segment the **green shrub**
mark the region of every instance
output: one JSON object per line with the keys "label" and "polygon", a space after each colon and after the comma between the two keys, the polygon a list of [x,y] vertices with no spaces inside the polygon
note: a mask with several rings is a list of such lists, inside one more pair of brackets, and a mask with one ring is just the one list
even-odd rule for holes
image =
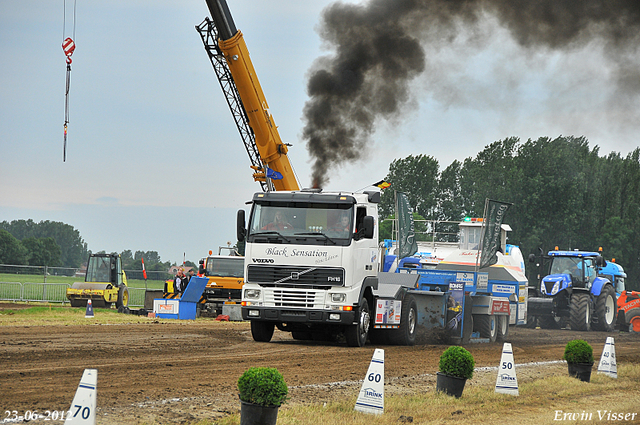
{"label": "green shrub", "polygon": [[467,379],[472,378],[475,364],[474,358],[470,352],[464,348],[459,346],[451,346],[446,349],[440,358],[439,364],[440,372],[447,375]]}
{"label": "green shrub", "polygon": [[566,344],[565,350],[563,358],[568,363],[594,363],[593,352],[592,348],[586,341],[582,340],[572,340]]}
{"label": "green shrub", "polygon": [[288,394],[288,388],[281,373],[276,368],[258,367],[251,367],[245,371],[238,381],[239,396],[242,401],[249,403],[265,406],[278,406],[285,402]]}

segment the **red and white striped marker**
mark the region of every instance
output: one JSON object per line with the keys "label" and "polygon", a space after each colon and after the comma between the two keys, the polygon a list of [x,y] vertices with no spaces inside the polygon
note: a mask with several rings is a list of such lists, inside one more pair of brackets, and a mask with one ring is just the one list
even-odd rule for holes
{"label": "red and white striped marker", "polygon": [[142,264],[143,274],[144,279],[147,280],[147,275],[144,262],[144,259],[141,257]]}

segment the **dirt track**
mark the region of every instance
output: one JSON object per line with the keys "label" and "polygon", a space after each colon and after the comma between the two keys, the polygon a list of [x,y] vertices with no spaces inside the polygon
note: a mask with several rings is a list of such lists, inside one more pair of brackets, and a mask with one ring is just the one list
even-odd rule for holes
{"label": "dirt track", "polygon": [[[6,417],[5,411],[68,410],[83,370],[87,368],[98,368],[98,424],[177,423],[202,418],[212,419],[239,410],[236,382],[244,370],[251,366],[278,367],[290,388],[291,403],[310,403],[334,400],[339,396],[356,396],[375,347],[349,348],[344,344],[293,341],[288,333],[276,332],[272,343],[256,343],[251,339],[249,323],[229,323],[200,319],[195,321],[118,325],[54,326],[21,327],[7,326],[0,328],[0,421]],[[411,347],[385,346],[385,390],[396,393],[434,388],[439,356],[447,345],[424,344]],[[579,338],[589,341],[598,360],[608,334],[599,332],[584,333],[567,330],[532,330],[512,327],[508,340],[513,344],[516,363],[560,361],[567,340]],[[640,363],[640,334],[614,333],[618,363]],[[473,353],[477,367],[496,366],[500,361],[502,343],[471,344],[466,347]],[[538,373],[566,373],[566,365],[559,364],[535,368],[518,375],[519,381],[530,379]],[[477,373],[470,385],[495,384],[495,373],[484,383],[483,373]]]}

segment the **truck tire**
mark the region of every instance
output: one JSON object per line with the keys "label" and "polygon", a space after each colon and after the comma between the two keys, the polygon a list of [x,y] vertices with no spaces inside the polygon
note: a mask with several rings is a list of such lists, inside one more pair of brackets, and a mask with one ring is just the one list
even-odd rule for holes
{"label": "truck tire", "polygon": [[497,338],[497,333],[498,323],[497,316],[493,315],[474,315],[474,325],[475,329],[479,332],[482,338],[488,338],[490,342],[495,342]]}
{"label": "truck tire", "polygon": [[570,311],[570,326],[572,330],[583,331],[588,331],[590,328],[591,317],[590,304],[590,294],[586,293],[574,293],[571,298]]}
{"label": "truck tire", "polygon": [[616,323],[616,318],[617,308],[615,291],[611,285],[604,285],[600,294],[595,302],[595,309],[592,326],[594,330],[610,332],[614,330]]}
{"label": "truck tire", "polygon": [[415,345],[417,330],[417,305],[413,296],[409,295],[405,297],[401,311],[401,322],[399,328],[390,332],[389,335],[390,344],[411,346]]}
{"label": "truck tire", "polygon": [[353,347],[360,347],[364,346],[367,340],[371,319],[369,306],[366,299],[362,299],[358,309],[357,324],[348,326],[344,334],[348,346]]}
{"label": "truck tire", "polygon": [[116,308],[119,309],[122,307],[128,307],[129,297],[128,287],[122,286],[119,288],[118,295],[118,299],[116,303]]}
{"label": "truck tire", "polygon": [[509,324],[509,316],[504,315],[496,316],[496,323],[497,327],[496,340],[499,342],[505,342],[509,334],[510,325]]}
{"label": "truck tire", "polygon": [[251,323],[251,333],[254,341],[261,342],[270,342],[272,338],[274,332],[275,324],[272,322],[268,322],[252,320]]}

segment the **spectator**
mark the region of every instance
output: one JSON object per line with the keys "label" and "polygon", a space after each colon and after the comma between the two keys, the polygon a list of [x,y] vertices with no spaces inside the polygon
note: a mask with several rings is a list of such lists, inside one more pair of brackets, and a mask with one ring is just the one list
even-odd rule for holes
{"label": "spectator", "polygon": [[182,284],[183,280],[184,274],[182,269],[179,269],[174,279],[174,292],[177,293],[183,292]]}

